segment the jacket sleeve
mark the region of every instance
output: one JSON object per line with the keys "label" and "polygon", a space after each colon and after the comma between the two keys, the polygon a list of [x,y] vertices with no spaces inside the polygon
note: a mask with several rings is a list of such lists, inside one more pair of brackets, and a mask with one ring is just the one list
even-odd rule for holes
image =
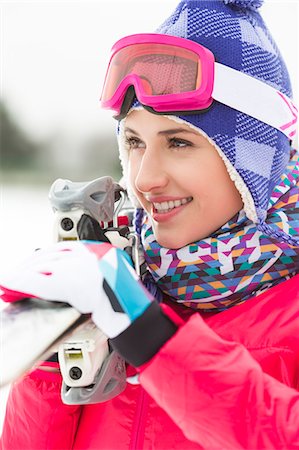
{"label": "jacket sleeve", "polygon": [[286,386],[263,372],[261,367],[242,344],[225,340],[217,334],[196,314],[166,343],[149,363],[141,368],[140,382],[147,391],[181,429],[187,438],[207,449],[299,449],[299,394],[296,390]]}
{"label": "jacket sleeve", "polygon": [[62,382],[60,373],[50,372],[37,369],[22,378],[12,385],[7,404],[0,449],[3,450],[38,450],[70,449],[72,448],[77,426],[80,416],[81,407],[64,405],[61,400],[60,396],[61,382]]}

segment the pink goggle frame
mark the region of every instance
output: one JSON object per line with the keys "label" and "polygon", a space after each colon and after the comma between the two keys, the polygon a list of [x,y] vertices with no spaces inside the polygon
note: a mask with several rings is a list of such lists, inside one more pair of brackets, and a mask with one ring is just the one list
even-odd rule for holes
{"label": "pink goggle frame", "polygon": [[289,98],[271,86],[246,74],[224,65],[216,62],[213,54],[210,50],[199,44],[187,39],[160,34],[135,34],[123,38],[116,42],[112,48],[112,55],[108,66],[101,98],[101,104],[103,108],[113,110],[117,120],[122,119],[128,113],[135,96],[145,108],[157,114],[180,114],[197,112],[207,110],[215,100],[264,122],[278,129],[291,139],[296,133],[297,116],[298,110]]}
{"label": "pink goggle frame", "polygon": [[[213,100],[211,96],[214,76],[214,55],[206,48],[186,39],[171,36],[156,34],[139,34],[125,37],[114,44],[105,80],[101,101],[103,108],[114,110],[118,117],[121,113],[128,89],[133,86],[138,100],[144,105],[159,113],[183,111],[189,111],[207,109],[211,104]],[[189,78],[189,83],[184,82],[183,76],[187,74]]]}

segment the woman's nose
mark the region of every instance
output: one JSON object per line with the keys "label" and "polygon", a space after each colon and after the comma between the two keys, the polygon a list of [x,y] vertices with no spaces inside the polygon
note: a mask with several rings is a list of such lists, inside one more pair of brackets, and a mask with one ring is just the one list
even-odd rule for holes
{"label": "woman's nose", "polygon": [[151,151],[147,148],[140,158],[138,166],[138,170],[136,171],[135,186],[138,191],[143,193],[150,192],[154,191],[159,192],[167,185],[168,181],[168,175],[167,171],[166,162],[163,157],[161,157],[157,151]]}

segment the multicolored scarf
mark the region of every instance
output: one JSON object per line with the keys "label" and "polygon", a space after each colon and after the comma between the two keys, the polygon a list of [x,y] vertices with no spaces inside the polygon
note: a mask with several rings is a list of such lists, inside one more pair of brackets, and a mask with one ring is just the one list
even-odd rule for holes
{"label": "multicolored scarf", "polygon": [[[180,249],[176,250],[161,247],[155,239],[151,225],[147,217],[142,227],[141,238],[146,260],[149,270],[160,289],[174,300],[194,309],[199,309],[207,311],[223,310],[240,303],[291,276],[299,271],[299,246],[293,246],[284,242],[280,242],[265,235],[257,229],[256,225],[246,217],[243,210],[210,237],[188,245]],[[279,184],[275,187],[270,200],[266,223],[278,230],[282,230],[290,236],[299,236],[299,156],[297,152],[292,158]]]}

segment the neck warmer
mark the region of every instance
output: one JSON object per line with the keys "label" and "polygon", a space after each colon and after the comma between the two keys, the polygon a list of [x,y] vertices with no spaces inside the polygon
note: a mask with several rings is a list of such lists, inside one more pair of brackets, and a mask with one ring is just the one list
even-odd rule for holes
{"label": "neck warmer", "polygon": [[[257,225],[248,219],[243,210],[234,217],[209,237],[190,244],[177,250],[161,247],[155,239],[149,218],[147,216],[141,229],[141,240],[148,268],[160,290],[176,301],[194,309],[199,309],[207,312],[217,310],[221,311],[240,303],[299,272],[299,247],[291,245],[285,242],[280,242],[275,238],[267,236],[257,229]],[[277,231],[282,230],[292,236],[298,236],[299,230],[299,155],[295,154],[280,179],[280,183],[273,190],[268,209],[266,223]]]}

